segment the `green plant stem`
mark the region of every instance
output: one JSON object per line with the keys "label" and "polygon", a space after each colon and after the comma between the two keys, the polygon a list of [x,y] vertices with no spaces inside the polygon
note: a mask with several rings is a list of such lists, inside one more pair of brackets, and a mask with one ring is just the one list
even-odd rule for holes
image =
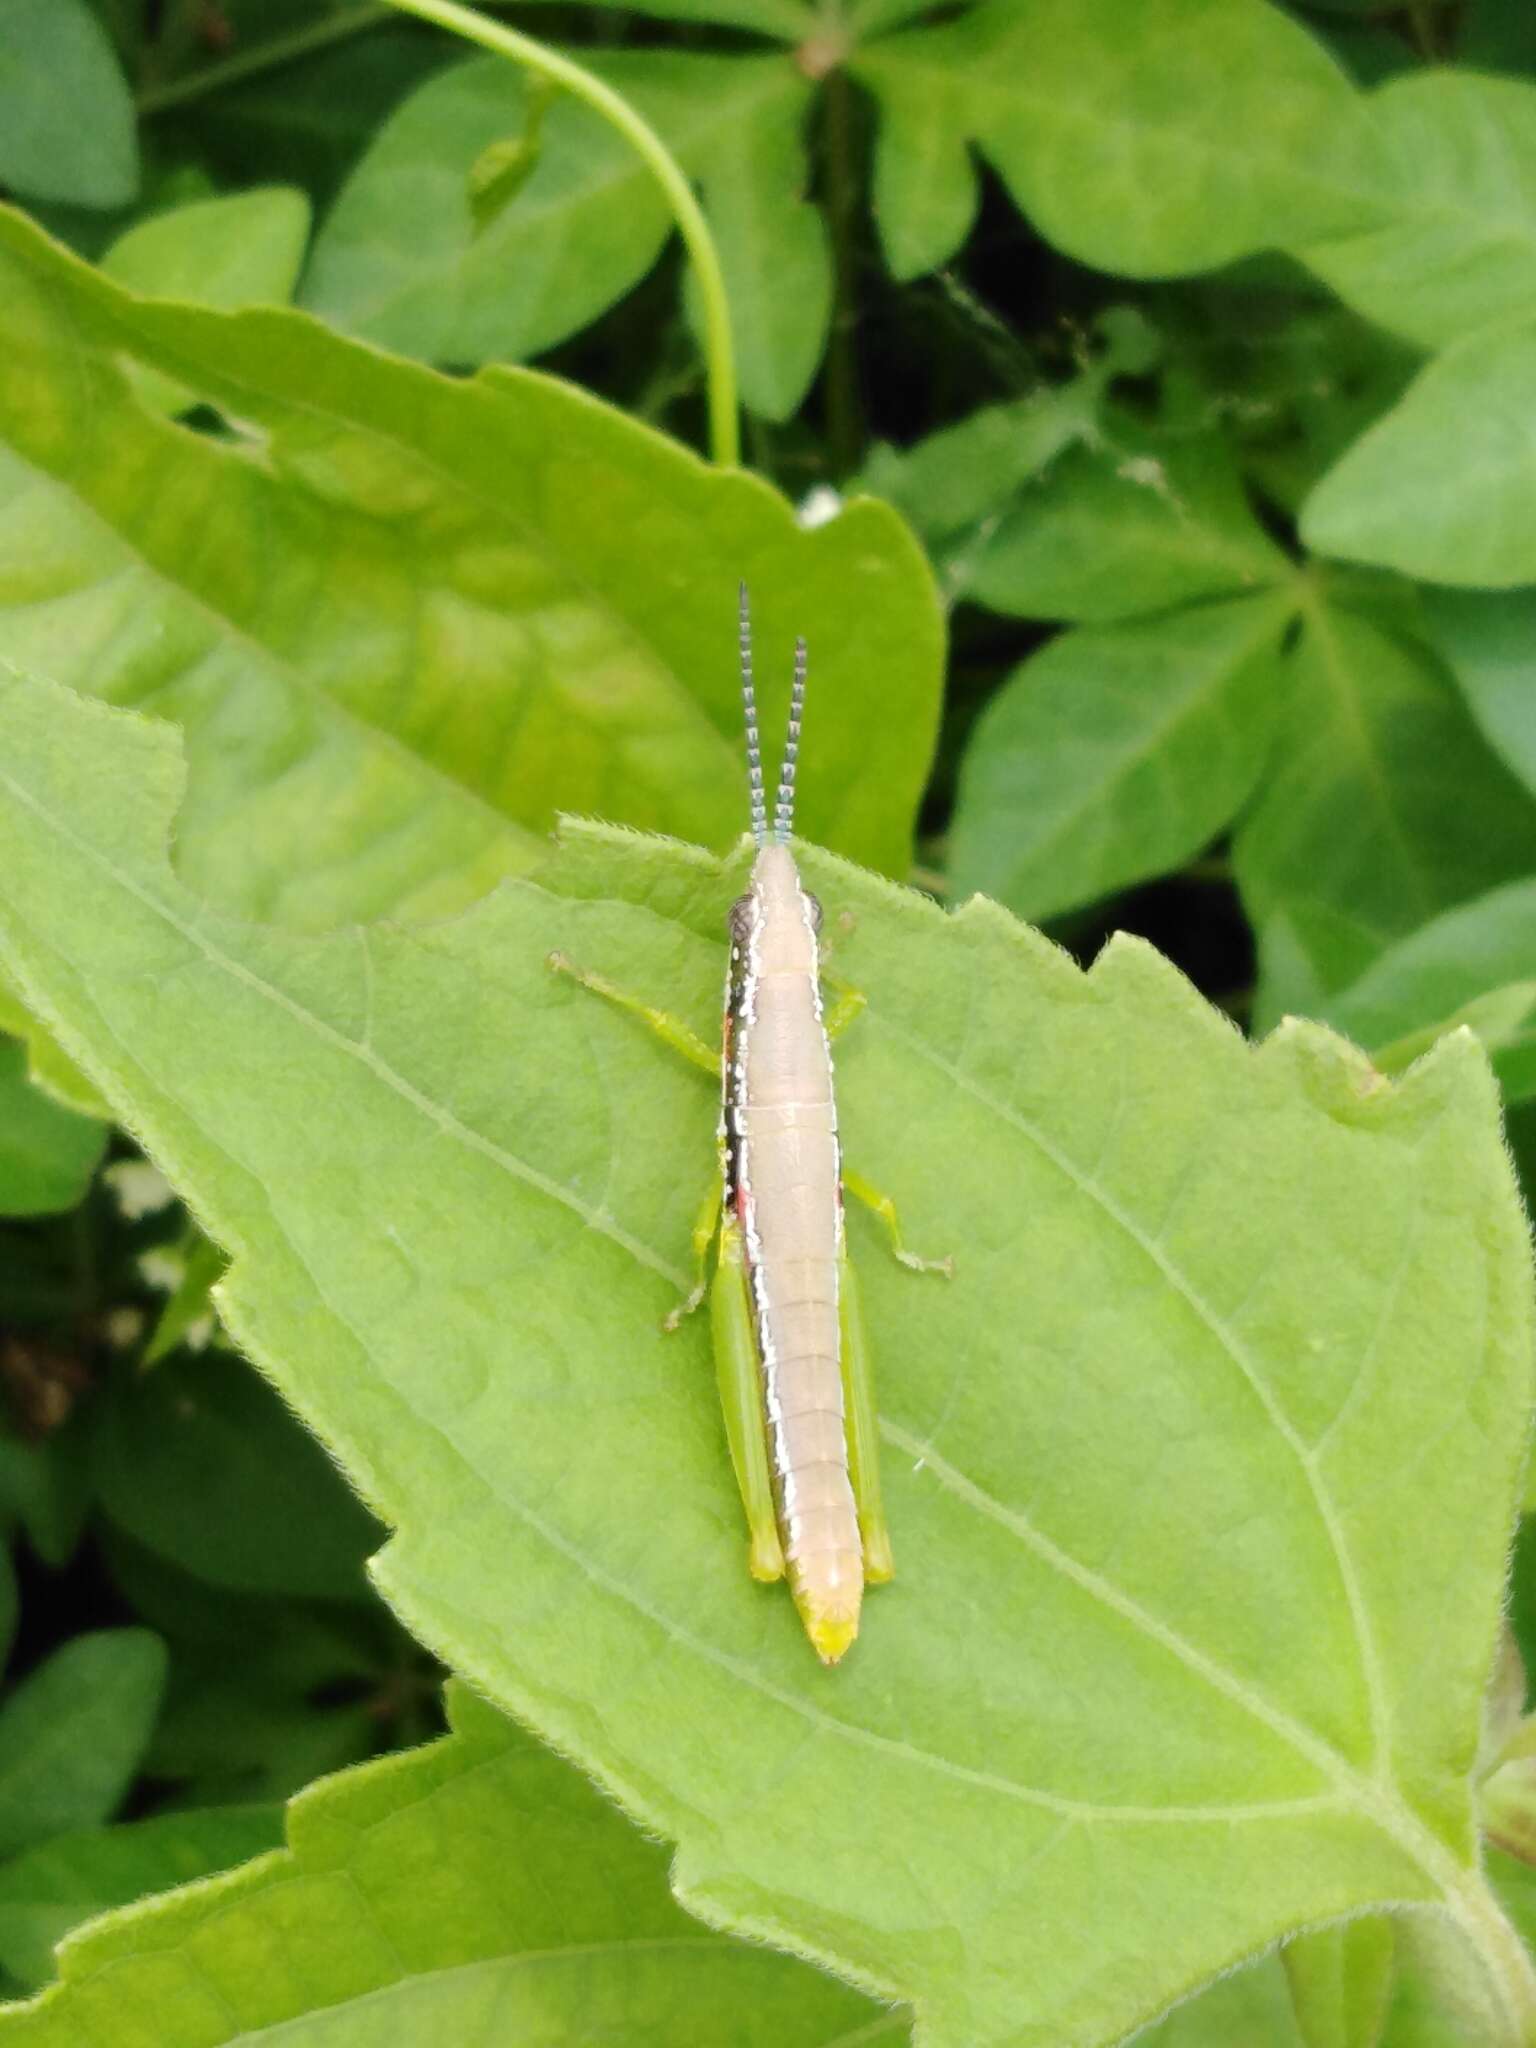
{"label": "green plant stem", "polygon": [[598,112],[628,139],[663,189],[693,266],[703,313],[711,453],[722,468],[739,465],[739,434],[733,340],[723,274],[712,236],[689,181],[657,133],[623,97],[575,61],[510,28],[450,0],[389,0],[389,6],[445,29],[552,80]]}
{"label": "green plant stem", "polygon": [[1505,2019],[1511,2048],[1536,2048],[1536,1968],[1524,1944],[1479,1873],[1473,1873],[1447,1895],[1451,1916],[1473,1947],[1489,1977]]}
{"label": "green plant stem", "polygon": [[149,117],[196,100],[208,94],[287,63],[377,26],[390,17],[388,5],[366,4],[263,43],[257,47],[212,64],[192,74],[139,92],[136,105],[140,116]]}

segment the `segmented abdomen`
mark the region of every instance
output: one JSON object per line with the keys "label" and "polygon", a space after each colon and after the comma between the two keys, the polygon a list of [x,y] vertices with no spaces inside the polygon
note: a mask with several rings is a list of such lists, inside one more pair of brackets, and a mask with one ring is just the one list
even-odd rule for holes
{"label": "segmented abdomen", "polygon": [[765,1408],[790,1588],[809,1626],[856,1627],[863,1582],[861,1545],[848,1465],[843,1406],[838,1305],[838,1258],[841,1242],[839,1159],[831,1070],[814,975],[799,972],[763,973],[754,986],[752,1023],[735,1090],[737,1200],[743,1224],[762,1361]]}

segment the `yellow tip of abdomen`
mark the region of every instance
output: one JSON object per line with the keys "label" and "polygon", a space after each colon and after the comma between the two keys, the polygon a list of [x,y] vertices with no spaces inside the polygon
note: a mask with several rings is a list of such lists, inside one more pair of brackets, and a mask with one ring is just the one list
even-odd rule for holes
{"label": "yellow tip of abdomen", "polygon": [[811,1618],[805,1618],[807,1635],[818,1656],[824,1664],[831,1665],[839,1661],[856,1637],[858,1630],[857,1616],[851,1619]]}

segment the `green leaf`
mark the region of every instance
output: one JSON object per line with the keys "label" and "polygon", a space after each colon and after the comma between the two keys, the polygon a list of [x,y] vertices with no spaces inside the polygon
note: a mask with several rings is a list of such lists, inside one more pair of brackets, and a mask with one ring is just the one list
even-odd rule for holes
{"label": "green leaf", "polygon": [[91,208],[127,205],[138,189],[138,160],[132,99],[109,39],[85,0],[9,0],[0,11],[0,182],[32,198]]}
{"label": "green leaf", "polygon": [[98,1092],[38,1022],[30,1016],[0,968],[0,1029],[24,1041],[27,1051],[28,1071],[33,1082],[53,1099],[82,1115],[100,1117],[108,1114]]}
{"label": "green leaf", "polygon": [[282,1811],[275,1807],[239,1807],[175,1813],[123,1825],[60,1835],[0,1867],[0,1964],[30,1990],[53,1978],[53,1946],[74,1928],[106,1911],[219,1872],[282,1844]]}
{"label": "green leaf", "polygon": [[1470,335],[1430,363],[1395,407],[1352,446],[1314,489],[1302,510],[1302,537],[1317,551],[1391,568],[1438,583],[1503,587],[1536,581],[1536,424],[1529,399],[1536,386],[1536,321]]}
{"label": "green leaf", "polygon": [[1425,614],[1429,635],[1449,666],[1484,736],[1512,771],[1529,788],[1536,792],[1536,590],[1484,593],[1438,590],[1425,593]]}
{"label": "green leaf", "polygon": [[301,265],[309,228],[309,204],[303,192],[275,185],[196,202],[154,215],[132,226],[112,244],[101,263],[107,275],[130,292],[228,310],[259,303],[281,303],[291,295]]}
{"label": "green leaf", "polygon": [[151,1373],[119,1373],[107,1400],[97,1445],[97,1482],[102,1503],[117,1524],[142,1543],[202,1578],[240,1591],[317,1597],[354,1598],[364,1593],[363,1562],[382,1537],[377,1525],[347,1490],[321,1448],[241,1359],[216,1351],[168,1358]]}
{"label": "green leaf", "polygon": [[1355,983],[1329,999],[1318,1014],[1368,1048],[1411,1053],[1411,1045],[1400,1044],[1464,1022],[1480,1032],[1510,1102],[1536,1095],[1536,1029],[1532,1026],[1529,978],[1536,963],[1536,880],[1517,882],[1444,912],[1383,953]]}
{"label": "green leaf", "polygon": [[[309,203],[303,192],[284,187],[269,187],[180,206],[137,223],[116,240],[101,259],[103,272],[131,292],[227,310],[258,304],[282,304],[292,299],[311,225]],[[197,395],[175,380],[133,364],[129,372],[136,396],[147,408],[174,413],[185,410]]]}
{"label": "green leaf", "polygon": [[962,766],[951,845],[952,879],[957,894],[980,890],[1033,919],[1051,916],[1183,863],[1229,823],[1260,774],[1272,739],[1277,649],[1292,606],[1288,593],[1272,593],[1187,609],[1128,625],[1064,633],[1021,665],[984,711],[972,734]]}
{"label": "green leaf", "polygon": [[160,1639],[145,1629],[101,1630],[73,1637],[10,1693],[0,1711],[0,1858],[15,1855],[59,1833],[95,1825],[109,1818],[131,1781],[150,1736],[164,1684],[165,1654]]}
{"label": "green leaf", "polygon": [[373,1569],[390,1602],[465,1678],[538,1728],[677,1849],[677,1895],[700,1915],[817,1956],[917,2008],[934,2046],[1118,2041],[1199,1983],[1300,1925],[1392,1903],[1438,1902],[1518,1997],[1504,1926],[1479,1879],[1470,1788],[1526,1431],[1531,1330],[1527,1241],[1485,1066],[1469,1038],[1452,1038],[1394,1089],[1320,1027],[1294,1026],[1253,1049],[1143,944],[1110,946],[1090,976],[988,904],[955,916],[818,852],[805,865],[831,916],[850,912],[838,964],[870,1001],[839,1059],[849,1158],[904,1198],[912,1241],[957,1253],[953,1286],[904,1272],[853,1224],[882,1381],[887,1490],[901,1568],[843,1669],[818,1668],[782,1590],[752,1585],[700,1326],[668,1339],[657,1324],[686,1283],[689,1220],[712,1162],[713,1090],[626,1017],[547,969],[552,945],[709,1028],[741,863],[592,826],[534,883],[512,882],[456,921],[305,938],[218,915],[183,889],[165,854],[182,775],[173,732],[20,680],[0,698],[0,939],[29,999],[104,1085],[234,1259],[223,1296],[230,1322],[395,1530]]}
{"label": "green leaf", "polygon": [[1536,868],[1536,806],[1486,747],[1430,650],[1357,614],[1323,603],[1311,603],[1284,677],[1286,706],[1275,762],[1236,835],[1233,858],[1249,919],[1261,931],[1283,912],[1324,990],[1336,990],[1356,979],[1384,948],[1449,908]]}
{"label": "green leaf", "polygon": [[1122,435],[1109,447],[1072,449],[1035,489],[1022,495],[965,558],[964,594],[998,612],[1019,616],[1107,623],[1205,598],[1262,588],[1287,579],[1289,560],[1259,525],[1243,492],[1227,443],[1217,438]]}
{"label": "green leaf", "polygon": [[[583,328],[644,276],[675,229],[671,211],[650,169],[608,121],[567,94],[554,103],[540,123],[538,157],[515,200],[486,225],[476,221],[470,177],[486,151],[528,128],[542,99],[539,86],[502,58],[476,58],[428,80],[383,125],[322,228],[305,288],[305,303],[352,331],[409,354],[452,364],[528,358]],[[676,51],[584,52],[581,58],[644,115],[703,189],[705,207],[718,236],[738,340],[743,394],[752,408],[777,419],[794,412],[821,357],[830,305],[830,266],[820,217],[801,198],[808,178],[803,131],[813,88],[785,56],[725,57]]]}
{"label": "green leaf", "polygon": [[213,2048],[214,2043],[344,2039],[454,2044],[471,2042],[675,2044],[706,2041],[730,2048],[834,2048],[845,2042],[899,2044],[909,2023],[811,1968],[698,1926],[668,1895],[665,1849],[637,1832],[562,1760],[536,1746],[462,1687],[451,1694],[455,1732],[442,1742],[308,1787],[289,1808],[289,1848],[224,1877],[114,1915],[78,1932],[60,1955],[62,1984],[27,2009],[0,2012],[0,2039],[9,2048],[60,2048],[107,2030],[118,2048]]}
{"label": "green leaf", "polygon": [[1297,1937],[1284,1945],[1282,1956],[1304,2048],[1380,2048],[1394,1986],[1396,1945],[1393,1924],[1385,1918],[1368,1918],[1340,1927],[1319,1930]]}
{"label": "green leaf", "polygon": [[82,1197],[102,1156],[106,1136],[101,1124],[64,1108],[28,1080],[26,1048],[13,1039],[0,1038],[0,1215],[18,1216],[52,1214],[72,1208]]}
{"label": "green leaf", "polygon": [[[720,472],[573,389],[526,371],[452,381],[333,335],[302,315],[273,309],[229,315],[133,299],[69,258],[16,215],[0,212],[0,530],[0,652],[84,690],[177,720],[191,733],[192,782],[177,857],[191,882],[245,913],[321,925],[374,915],[441,915],[541,857],[558,811],[591,812],[728,846],[743,827],[739,692],[732,655],[738,577],[753,584],[765,731],[784,716],[795,633],[809,638],[820,775],[804,801],[805,832],[878,866],[904,873],[937,722],[943,623],[919,548],[887,506],[857,503],[814,533],[799,530],[788,502],[748,475]],[[226,437],[196,436],[143,412],[122,383],[124,354],[179,378],[241,424]]]}
{"label": "green leaf", "polygon": [[876,213],[889,262],[899,277],[932,267],[952,254],[970,222],[971,198],[965,151],[975,141],[1043,236],[1078,260],[1125,276],[1152,277],[1209,269],[1259,250],[1342,234],[1374,223],[1385,166],[1366,105],[1327,55],[1297,24],[1261,0],[1143,0],[1132,10],[1115,0],[982,0],[946,26],[912,30],[855,53],[853,71],[895,116],[881,134],[875,172]]}
{"label": "green leaf", "polygon": [[212,1291],[227,1267],[227,1259],[219,1248],[193,1227],[179,1249],[184,1267],[144,1349],[142,1362],[145,1367],[152,1367],[181,1345],[194,1339],[199,1325],[214,1325],[217,1312],[212,1300]]}
{"label": "green leaf", "polygon": [[1411,72],[1387,84],[1370,102],[1391,155],[1391,218],[1368,233],[1325,242],[1302,251],[1306,260],[1348,303],[1382,325],[1432,349],[1500,321],[1536,314],[1536,84],[1443,69]]}

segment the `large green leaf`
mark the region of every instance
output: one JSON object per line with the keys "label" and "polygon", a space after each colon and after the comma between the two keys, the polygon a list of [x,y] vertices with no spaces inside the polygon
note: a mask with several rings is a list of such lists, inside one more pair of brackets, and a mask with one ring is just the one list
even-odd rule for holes
{"label": "large green leaf", "polygon": [[81,1198],[100,1159],[106,1135],[100,1123],[60,1106],[28,1079],[26,1049],[13,1039],[0,1038],[0,1215],[16,1216],[54,1213],[71,1208]]}
{"label": "large green leaf", "polygon": [[58,1833],[94,1825],[110,1817],[131,1780],[150,1735],[164,1682],[166,1655],[158,1638],[143,1628],[94,1631],[71,1638],[12,1692],[0,1710],[0,1858],[20,1853]]}
{"label": "large green leaf", "polygon": [[1530,401],[1536,385],[1536,319],[1471,334],[1428,364],[1397,405],[1348,450],[1311,493],[1301,513],[1303,537],[1317,551],[1398,570],[1431,582],[1501,588],[1536,581],[1536,415]]}
{"label": "large green leaf", "polygon": [[[675,225],[650,167],[604,117],[567,95],[538,116],[535,162],[527,181],[487,228],[478,227],[470,201],[470,172],[487,148],[527,132],[540,88],[502,58],[475,58],[425,82],[383,125],[325,223],[304,292],[308,305],[352,330],[407,353],[451,364],[531,357],[584,326],[648,272]],[[747,403],[775,418],[794,411],[821,357],[830,303],[829,261],[820,219],[803,201],[808,178],[803,135],[812,87],[787,54],[742,57],[650,50],[582,54],[582,58],[651,121],[687,171],[697,179],[720,242]]]}
{"label": "large green leaf", "polygon": [[1325,991],[1353,981],[1385,947],[1451,906],[1536,869],[1536,805],[1486,746],[1429,649],[1358,613],[1317,601],[1307,607],[1301,640],[1287,662],[1285,711],[1275,762],[1237,833],[1234,860],[1250,920],[1262,931],[1282,915]]}
{"label": "large green leaf", "polygon": [[[461,1688],[452,1697],[455,1732],[443,1741],[312,1786],[289,1807],[289,1848],[206,1885],[112,1915],[79,1932],[61,1952],[61,1984],[29,2008],[0,2013],[5,2048],[56,2048],[109,2038],[115,2048],[215,2048],[218,2043],[302,2042],[309,2048],[382,2048],[394,2042],[457,2048],[477,2039],[546,2048],[620,2040],[629,2048],[842,2048],[904,2041],[909,2024],[813,1969],[698,1927],[667,1894],[665,1850],[635,1831],[572,1770]],[[0,1924],[4,1924],[6,1874],[0,1871]]]}
{"label": "large green leaf", "polygon": [[1518,1954],[1478,1875],[1469,1787],[1525,1437],[1531,1341],[1527,1243],[1485,1065],[1469,1037],[1452,1038],[1394,1089],[1320,1027],[1295,1026],[1252,1049],[1144,945],[1115,944],[1089,976],[984,902],[955,917],[820,853],[806,862],[870,1009],[841,1051],[842,1123],[853,1160],[904,1198],[913,1241],[957,1255],[953,1285],[903,1272],[854,1226],[882,1379],[888,1493],[901,1571],[836,1673],[815,1664],[782,1591],[752,1585],[700,1326],[669,1340],[657,1324],[686,1281],[688,1224],[712,1157],[713,1091],[625,1017],[548,971],[553,945],[709,1026],[739,862],[589,827],[537,885],[513,882],[453,922],[302,937],[219,916],[184,890],[164,850],[182,775],[173,733],[19,678],[0,696],[0,941],[30,1000],[106,1088],[235,1260],[221,1297],[232,1327],[339,1456],[395,1533],[374,1566],[390,1601],[465,1677],[536,1725],[678,1848],[674,1883],[699,1915],[798,1948],[917,2006],[938,2048],[1114,2042],[1209,1976],[1295,1927],[1376,1903],[1438,1901],[1520,2000]]}
{"label": "large green leaf", "polygon": [[9,0],[0,11],[0,183],[32,198],[94,208],[122,206],[134,197],[139,180],[133,102],[110,41],[86,0]]}
{"label": "large green leaf", "polygon": [[1147,277],[1208,269],[1257,250],[1315,240],[1375,224],[1385,166],[1365,103],[1317,42],[1264,0],[1121,0],[984,0],[944,27],[913,29],[856,53],[853,70],[880,100],[884,123],[875,170],[875,207],[888,259],[902,277],[932,267],[952,253],[970,221],[969,143],[978,144],[1042,234],[1078,260],[1125,275]]}
{"label": "large green leaf", "polygon": [[1304,251],[1308,263],[1360,312],[1408,338],[1433,348],[1494,322],[1536,313],[1536,84],[1440,69],[1406,75],[1389,83],[1370,104],[1392,155],[1390,218],[1368,234],[1325,242]]}
{"label": "large green leaf", "polygon": [[1084,628],[1058,637],[1020,666],[977,721],[962,766],[950,851],[956,891],[981,890],[1031,918],[1054,915],[1181,864],[1228,824],[1255,785],[1273,738],[1278,646],[1292,608],[1290,594],[1280,591],[1182,610],[1112,628]]}
{"label": "large green leaf", "polygon": [[[0,211],[0,651],[86,691],[175,718],[188,730],[193,778],[177,847],[184,873],[233,907],[313,924],[451,909],[543,855],[543,837],[558,810],[590,811],[724,845],[740,830],[743,802],[733,631],[738,577],[755,592],[766,730],[783,715],[795,632],[809,637],[819,778],[804,800],[806,830],[881,867],[903,872],[936,724],[943,622],[918,548],[888,506],[857,503],[814,533],[798,530],[788,503],[753,478],[710,470],[680,448],[552,379],[508,370],[456,382],[343,339],[302,315],[273,309],[229,315],[135,299],[68,257],[17,215]],[[192,434],[141,409],[119,367],[125,355],[189,384],[239,424],[225,439]]]}
{"label": "large green leaf", "polygon": [[1536,792],[1536,591],[1525,589],[1499,593],[1439,590],[1426,593],[1425,613],[1430,635],[1448,664],[1481,730],[1512,771],[1531,789]]}
{"label": "large green leaf", "polygon": [[57,1836],[0,1867],[0,1964],[31,1990],[52,1978],[52,1948],[65,1933],[106,1910],[225,1869],[281,1844],[281,1811],[271,1807],[234,1807],[170,1813],[153,1819]]}

